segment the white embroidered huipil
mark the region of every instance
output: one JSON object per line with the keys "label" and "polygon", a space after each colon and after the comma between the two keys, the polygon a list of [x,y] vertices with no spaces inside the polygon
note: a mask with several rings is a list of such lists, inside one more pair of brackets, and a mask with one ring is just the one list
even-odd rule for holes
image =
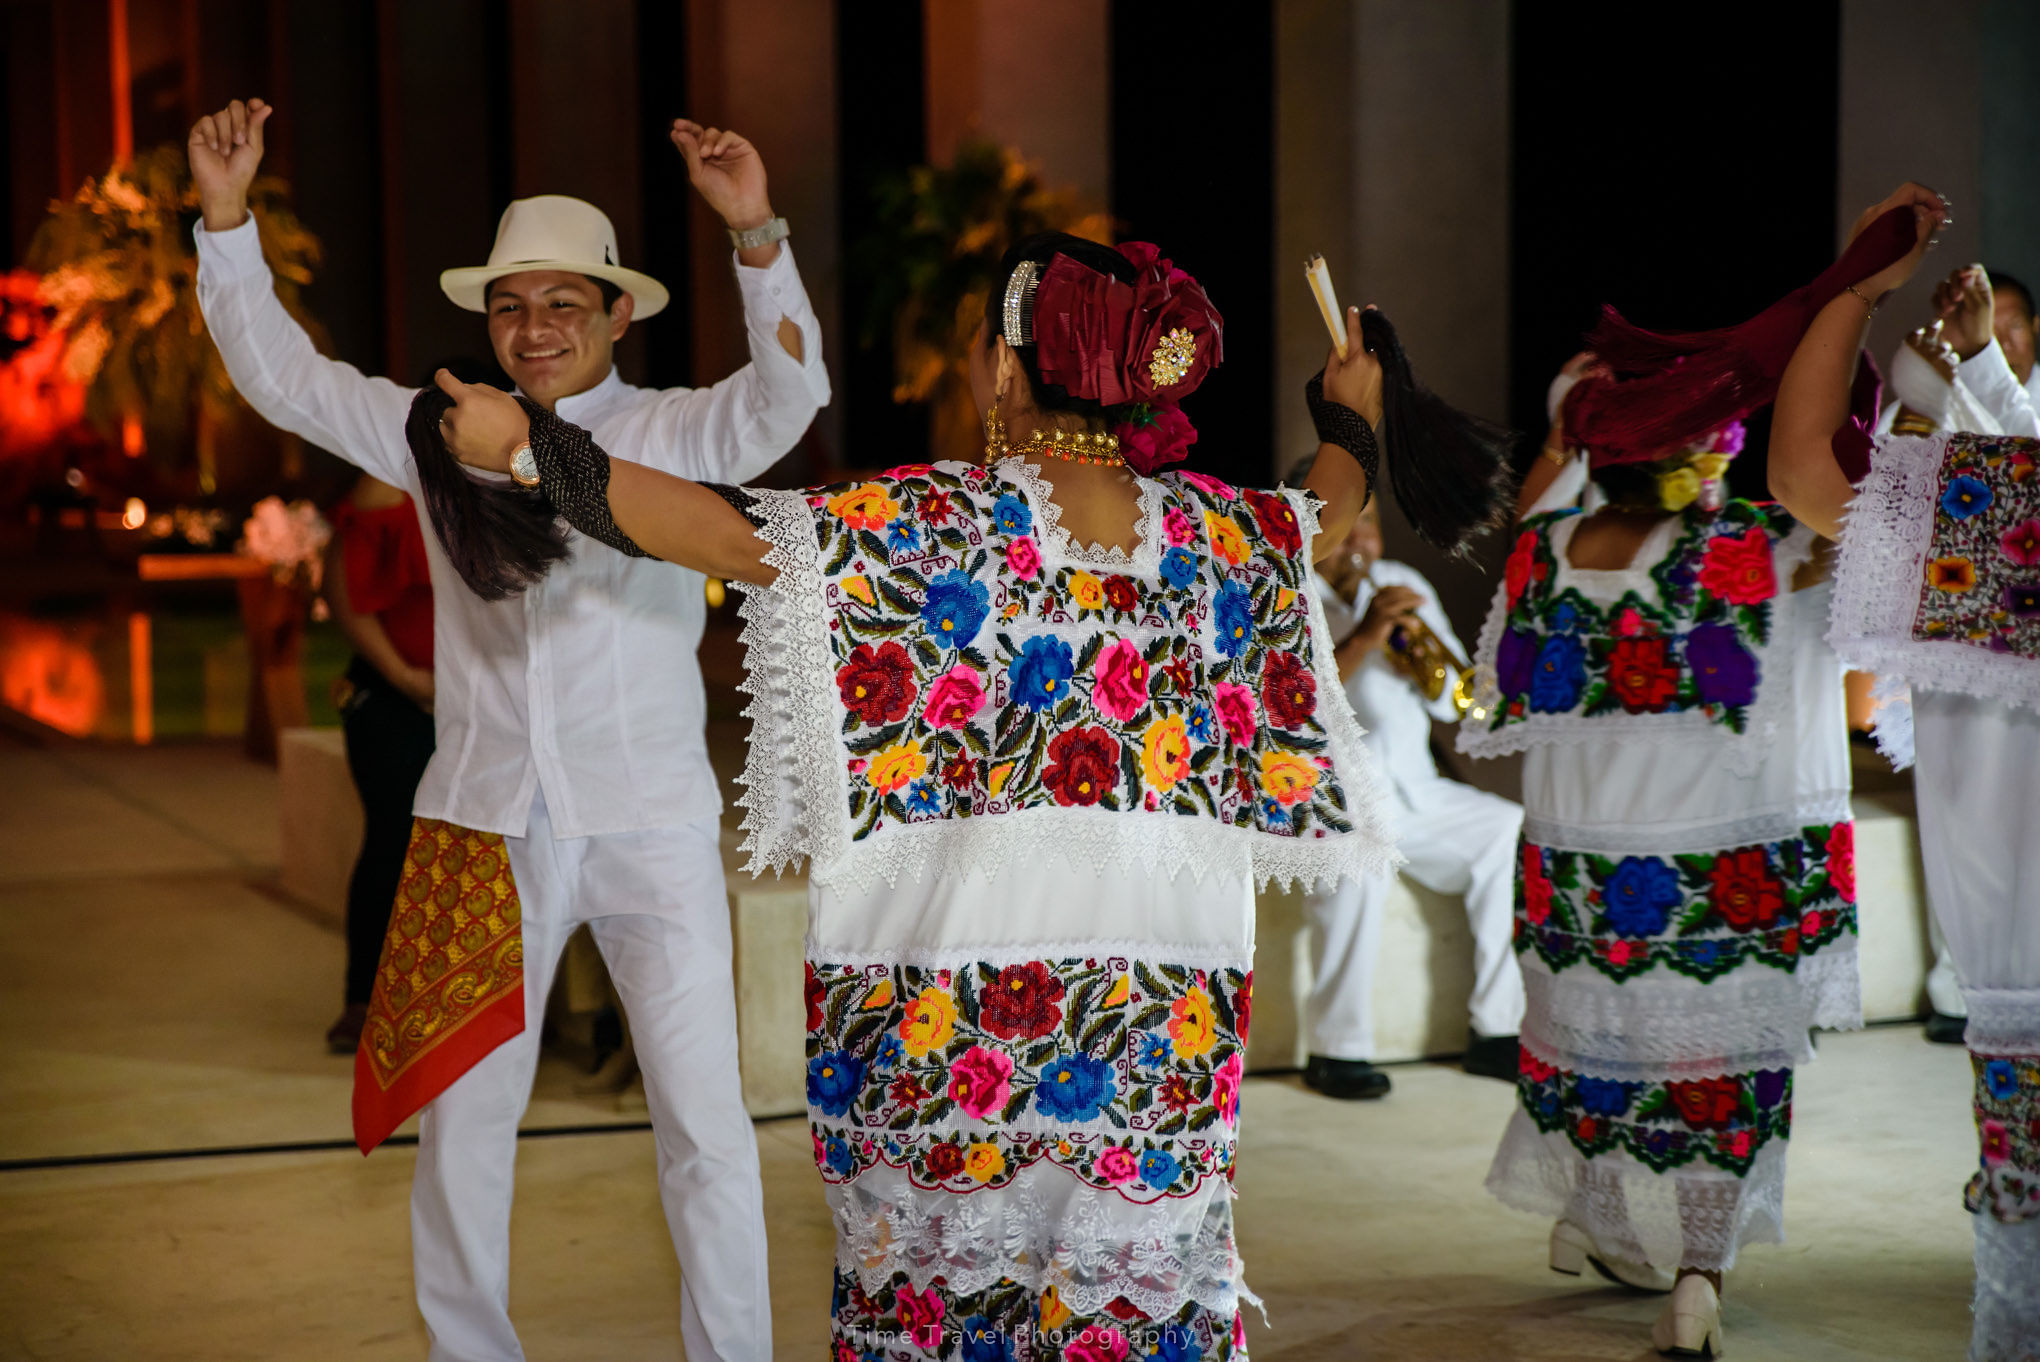
{"label": "white embroidered huipil", "polygon": [[[1456,722],[1460,718],[1449,687],[1429,701],[1377,649],[1345,679],[1343,687],[1390,790],[1404,875],[1440,893],[1462,897],[1474,943],[1474,986],[1468,1002],[1469,1025],[1480,1036],[1514,1035],[1524,1010],[1521,977],[1510,945],[1515,844],[1523,813],[1515,803],[1442,776],[1431,751],[1432,721]],[[1307,1008],[1310,1053],[1347,1061],[1376,1058],[1372,989],[1392,876],[1346,883],[1305,900],[1312,929],[1313,987]],[[1417,569],[1393,560],[1375,561],[1350,603],[1317,573],[1311,574],[1335,642],[1352,634],[1380,588],[1399,585],[1419,593],[1418,615],[1454,656],[1466,655],[1430,584]]]}
{"label": "white embroidered huipil", "polygon": [[1982,1156],[1964,1199],[1975,1215],[1977,1292],[1971,1357],[1988,1362],[2040,1353],[2040,840],[2033,836],[2033,810],[2040,805],[2040,451],[2029,405],[2006,369],[1999,384],[1984,379],[1983,390],[2024,429],[2004,436],[1962,432],[1880,437],[1844,521],[1829,640],[1849,664],[1912,687],[1912,732],[1891,746],[1917,749],[1914,773],[1923,864],[1933,905],[1963,987]]}
{"label": "white embroidered huipil", "polygon": [[1814,537],[1772,508],[1731,501],[1718,518],[1696,508],[1660,522],[1623,570],[1581,570],[1566,561],[1578,512],[1525,521],[1475,659],[1488,725],[1461,724],[1459,749],[1475,756],[1524,751],[1524,819],[1516,932],[1526,992],[1519,1099],[1487,1180],[1490,1191],[1515,1208],[1574,1220],[1613,1253],[1663,1267],[1729,1268],[1742,1244],[1781,1241],[1792,1069],[1813,1057],[1807,1028],[1860,1026],[1849,764],[1840,668],[1821,638],[1827,588],[1789,589]]}
{"label": "white embroidered huipil", "polygon": [[1373,769],[1339,687],[1319,603],[1305,580],[1316,515],[1300,493],[1264,495],[1181,471],[1140,481],[1141,543],[1131,555],[1072,547],[1041,475],[1012,460],[985,470],[955,463],[904,467],[867,482],[808,493],[748,493],[779,579],[744,600],[754,726],[745,782],[754,865],[810,860],[807,1095],[816,1154],[838,1230],[836,1342],[910,1358],[900,1327],[934,1291],[951,1316],[1096,1317],[1121,1296],[1151,1321],[1183,1321],[1212,1356],[1245,1295],[1232,1233],[1232,1167],[1251,993],[1255,881],[1328,883],[1392,865]]}
{"label": "white embroidered huipil", "polygon": [[[419,509],[435,589],[436,751],[418,791],[414,812],[476,829],[522,837],[535,793],[542,788],[554,836],[573,837],[679,825],[717,816],[722,803],[703,740],[704,700],[696,654],[706,616],[701,575],[663,561],[627,558],[572,536],[572,557],[520,596],[489,604],[471,594],[453,571],[428,521],[403,426],[415,390],[322,357],[276,299],[253,217],[239,228],[217,233],[196,228],[201,311],[237,389],[261,417],[411,493]],[[830,395],[819,329],[787,245],[767,269],[737,268],[752,359],[744,369],[707,388],[655,390],[633,387],[612,372],[591,390],[559,400],[556,414],[588,430],[615,456],[692,478],[738,482],[757,476],[793,446]],[[786,354],[775,334],[782,316],[800,326],[804,360]]]}

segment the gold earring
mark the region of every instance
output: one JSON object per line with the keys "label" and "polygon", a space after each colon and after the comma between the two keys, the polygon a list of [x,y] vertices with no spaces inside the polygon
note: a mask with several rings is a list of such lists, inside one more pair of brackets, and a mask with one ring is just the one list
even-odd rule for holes
{"label": "gold earring", "polygon": [[989,464],[1006,456],[1010,449],[1005,426],[1000,414],[997,398],[985,414],[984,420],[985,440],[985,462]]}

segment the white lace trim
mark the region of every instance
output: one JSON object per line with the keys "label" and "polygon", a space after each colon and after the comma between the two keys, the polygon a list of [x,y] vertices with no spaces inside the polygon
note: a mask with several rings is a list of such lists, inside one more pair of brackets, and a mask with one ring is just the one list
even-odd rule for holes
{"label": "white lace trim", "polygon": [[1789,806],[1727,818],[1675,823],[1654,822],[1635,825],[1575,824],[1526,814],[1522,834],[1529,841],[1551,849],[1612,854],[1647,853],[1661,855],[1728,849],[1799,836],[1805,827],[1831,824],[1853,819],[1850,791],[1846,789],[1799,793]]}
{"label": "white lace trim", "polygon": [[[1209,875],[1329,891],[1342,879],[1384,873],[1400,863],[1382,806],[1382,785],[1340,684],[1316,593],[1302,593],[1309,604],[1321,716],[1354,833],[1310,838],[1287,837],[1164,812],[1054,808],[892,827],[853,843],[843,794],[833,665],[812,512],[799,492],[754,490],[754,509],[765,522],[756,535],[771,546],[764,560],[780,572],[770,587],[745,586],[741,605],[752,732],[741,782],[749,872],[782,871],[806,859],[812,882],[852,890],[927,877],[993,876],[1003,867],[1060,856],[1074,868],[1160,875],[1172,880],[1186,868],[1200,884]],[[1318,524],[1309,498],[1293,493],[1306,557]]]}
{"label": "white lace trim", "polygon": [[1658,1174],[1619,1151],[1588,1159],[1579,1153],[1562,1132],[1540,1133],[1525,1112],[1514,1111],[1486,1180],[1487,1189],[1506,1205],[1534,1214],[1570,1220],[1587,1230],[1607,1252],[1670,1270],[1680,1266],[1723,1271],[1733,1267],[1739,1249],[1748,1243],[1783,1243],[1783,1193],[1787,1140],[1775,1139],[1759,1151],[1746,1178],[1700,1163]]}
{"label": "white lace trim", "polygon": [[2008,1224],[1986,1215],[1975,1216],[1975,1260],[1976,1278],[1973,1331],[1969,1356],[1971,1362],[2040,1362],[2040,1219]]}
{"label": "white lace trim", "polygon": [[1878,750],[1890,763],[1896,772],[1913,766],[1915,756],[1915,727],[1910,686],[1902,676],[1880,675],[1872,689],[1873,711],[1873,736]]}
{"label": "white lace trim", "polygon": [[1963,997],[1969,1011],[1964,1041],[1971,1052],[1995,1056],[2029,1055],[2040,1056],[2040,989],[1988,989],[1963,987]]}
{"label": "white lace trim", "polygon": [[1036,1295],[1051,1286],[1076,1315],[1097,1315],[1121,1295],[1150,1318],[1168,1318],[1192,1301],[1218,1315],[1234,1314],[1242,1301],[1258,1304],[1244,1286],[1234,1238],[1230,1183],[1214,1177],[1192,1196],[1143,1206],[1082,1182],[1056,1167],[1038,1164],[1025,1169],[1006,1187],[962,1195],[916,1188],[892,1170],[874,1169],[855,1181],[826,1187],[837,1231],[837,1264],[873,1293],[902,1273],[919,1291],[941,1276],[951,1292],[972,1295],[1009,1278]]}
{"label": "white lace trim", "polygon": [[1183,945],[1135,940],[1070,940],[936,948],[836,949],[810,940],[805,949],[806,960],[821,968],[862,970],[900,966],[930,970],[956,970],[980,964],[1002,969],[1010,965],[1075,958],[1111,960],[1175,966],[1195,971],[1252,970],[1252,951],[1221,945]]}
{"label": "white lace trim", "polygon": [[763,561],[779,571],[770,587],[738,583],[747,673],[739,688],[752,698],[743,714],[752,721],[740,796],[749,873],[782,872],[804,860],[816,865],[834,858],[849,840],[840,798],[835,715],[831,712],[833,680],[827,622],[821,602],[822,575],[812,513],[803,496],[796,492],[752,489],[753,509],[765,522],[755,534],[770,546]]}
{"label": "white lace trim", "polygon": [[1038,521],[1038,535],[1044,560],[1151,575],[1159,571],[1162,548],[1167,538],[1162,525],[1166,507],[1166,487],[1157,480],[1138,476],[1138,539],[1133,551],[1099,544],[1078,547],[1060,523],[1062,509],[1053,498],[1053,488],[1043,470],[1016,458],[1002,460],[992,466],[993,471],[1025,490]]}
{"label": "white lace trim", "polygon": [[1856,938],[1848,935],[1828,945],[1788,975],[1753,960],[1706,984],[1677,975],[1652,975],[1617,983],[1582,965],[1554,977],[1534,955],[1521,956],[1526,998],[1521,1045],[1548,1064],[1582,1075],[1621,1081],[1682,1081],[1803,1065],[1814,1057],[1808,1028],[1855,1029],[1862,1025]]}
{"label": "white lace trim", "polygon": [[1884,436],[1874,445],[1871,470],[1849,504],[1843,523],[1828,642],[1849,667],[1883,676],[1901,676],[1916,687],[1955,692],[2040,710],[2040,662],[1952,641],[1926,641],[1913,637],[1926,556],[1931,546],[1938,490],[1949,434],[1941,433],[1922,437]]}
{"label": "white lace trim", "polygon": [[[1771,638],[1757,650],[1759,674],[1758,693],[1747,711],[1745,732],[1737,734],[1698,710],[1667,714],[1539,715],[1495,730],[1467,723],[1459,724],[1455,747],[1463,755],[1484,759],[1515,754],[1539,745],[1590,744],[1616,739],[1673,746],[1718,745],[1732,771],[1746,776],[1754,773],[1774,746],[1786,710],[1794,700],[1790,675],[1778,675],[1791,659],[1796,623],[1788,583],[1813,552],[1817,538],[1809,526],[1799,525],[1773,548],[1774,573],[1781,589],[1773,599]],[[1501,705],[1497,656],[1509,614],[1506,581],[1499,583],[1480,635],[1475,658],[1475,705],[1493,714]],[[1612,575],[1635,576],[1643,589],[1655,589],[1646,568],[1631,568]],[[1552,548],[1561,561],[1570,536],[1560,542],[1554,529]]]}

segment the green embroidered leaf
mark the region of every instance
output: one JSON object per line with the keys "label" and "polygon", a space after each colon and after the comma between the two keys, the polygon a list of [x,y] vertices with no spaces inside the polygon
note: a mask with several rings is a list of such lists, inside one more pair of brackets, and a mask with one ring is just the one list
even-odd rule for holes
{"label": "green embroidered leaf", "polygon": [[1034,1091],[1033,1086],[1015,1087],[1001,1114],[1001,1120],[1010,1123],[1017,1119],[1027,1105]]}
{"label": "green embroidered leaf", "polygon": [[1713,914],[1713,907],[1705,898],[1691,903],[1678,917],[1678,933],[1683,936],[1695,935],[1705,930]]}
{"label": "green embroidered leaf", "polygon": [[1609,858],[1593,853],[1585,853],[1584,857],[1591,877],[1596,885],[1604,885],[1614,872],[1617,864]]}
{"label": "green embroidered leaf", "polygon": [[1165,1002],[1153,1004],[1143,1008],[1128,1024],[1132,1030],[1148,1030],[1164,1024],[1170,1015],[1170,1006]]}
{"label": "green embroidered leaf", "polygon": [[1155,1128],[1154,1134],[1159,1137],[1166,1137],[1182,1133],[1185,1129],[1187,1122],[1186,1114],[1179,1111],[1165,1119]]}
{"label": "green embroidered leaf", "polygon": [[1219,1114],[1216,1107],[1206,1106],[1197,1111],[1189,1120],[1188,1129],[1192,1132],[1202,1131],[1218,1120]]}
{"label": "green embroidered leaf", "polygon": [[1689,888],[1709,885],[1716,858],[1711,854],[1681,853],[1673,857],[1680,870],[1682,881]]}
{"label": "green embroidered leaf", "polygon": [[1151,969],[1145,961],[1135,961],[1134,968],[1136,980],[1145,992],[1150,996],[1158,999],[1170,996],[1172,992]]}
{"label": "green embroidered leaf", "polygon": [[956,1108],[955,1102],[947,1097],[940,1097],[920,1114],[920,1125],[931,1126],[949,1117]]}

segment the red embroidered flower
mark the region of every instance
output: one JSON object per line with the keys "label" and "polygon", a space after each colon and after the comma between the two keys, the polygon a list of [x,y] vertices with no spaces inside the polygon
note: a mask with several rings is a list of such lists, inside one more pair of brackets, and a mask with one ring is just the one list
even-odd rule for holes
{"label": "red embroidered flower", "polygon": [[1542,849],[1536,845],[1525,842],[1522,851],[1522,879],[1524,891],[1526,917],[1532,925],[1541,925],[1548,920],[1554,887],[1545,874]]}
{"label": "red embroidered flower", "polygon": [[1264,708],[1275,727],[1294,730],[1304,728],[1314,713],[1316,682],[1309,670],[1295,654],[1286,651],[1270,653],[1265,666],[1261,696]]}
{"label": "red embroidered flower", "polygon": [[1064,806],[1091,806],[1116,788],[1119,777],[1119,743],[1106,729],[1096,726],[1085,726],[1061,732],[1050,742],[1048,753],[1050,763],[1041,776],[1042,784],[1052,792],[1058,804]]}
{"label": "red embroidered flower", "polygon": [[893,1101],[909,1108],[917,1108],[920,1101],[925,1100],[932,1094],[915,1075],[903,1073],[894,1078],[888,1088],[888,1097]]}
{"label": "red embroidered flower", "polygon": [[976,783],[977,764],[971,757],[960,755],[949,759],[943,765],[941,777],[943,784],[951,788],[968,788]]}
{"label": "red embroidered flower", "polygon": [[1092,704],[1108,718],[1124,723],[1133,719],[1148,702],[1149,668],[1139,645],[1131,639],[1119,639],[1103,647],[1094,665],[1094,682],[1091,695]]}
{"label": "red embroidered flower", "polygon": [[963,1172],[965,1157],[963,1150],[955,1143],[943,1142],[933,1146],[928,1150],[925,1160],[929,1173],[937,1179],[946,1179]]}
{"label": "red embroidered flower", "polygon": [[1234,995],[1233,1001],[1238,1037],[1241,1044],[1246,1044],[1251,1018],[1253,973],[1249,970],[1244,977],[1241,987]]}
{"label": "red embroidered flower", "polygon": [[1036,961],[1007,967],[1001,971],[996,982],[984,988],[980,995],[980,1022],[986,1029],[1005,1040],[1033,1040],[1045,1035],[1061,1024],[1063,1013],[1059,1005],[1067,989],[1045,963]]}
{"label": "red embroidered flower", "polygon": [[1107,604],[1115,611],[1131,613],[1137,608],[1139,602],[1137,589],[1129,579],[1116,575],[1107,578],[1104,583],[1104,593]]}
{"label": "red embroidered flower", "polygon": [[1301,528],[1291,504],[1286,498],[1247,488],[1243,494],[1251,509],[1265,542],[1276,551],[1286,556],[1297,554],[1302,548]]}
{"label": "red embroidered flower", "polygon": [[1845,903],[1856,902],[1856,883],[1853,826],[1853,822],[1843,822],[1835,824],[1829,834],[1825,848],[1828,861],[1828,872],[1830,883]]}
{"label": "red embroidered flower", "polygon": [[1547,1082],[1556,1076],[1558,1071],[1555,1067],[1538,1059],[1526,1048],[1519,1047],[1519,1074],[1533,1083]]}
{"label": "red embroidered flower", "polygon": [[1252,744],[1258,727],[1253,692],[1246,686],[1228,682],[1217,682],[1214,687],[1214,707],[1231,741],[1237,746],[1247,747]]}
{"label": "red embroidered flower", "polygon": [[1194,682],[1194,676],[1190,662],[1185,658],[1176,658],[1164,664],[1161,669],[1178,695],[1190,695]]}
{"label": "red embroidered flower", "polygon": [[1735,605],[1752,605],[1768,600],[1776,594],[1777,586],[1769,537],[1762,528],[1753,527],[1739,538],[1720,536],[1710,541],[1699,574],[1699,583],[1705,590]]}
{"label": "red embroidered flower", "polygon": [[896,1317],[901,1328],[918,1348],[933,1350],[942,1342],[942,1320],[947,1310],[932,1284],[919,1294],[902,1282],[896,1293]]}
{"label": "red embroidered flower", "polygon": [[1185,1076],[1180,1074],[1171,1074],[1163,1082],[1160,1095],[1164,1104],[1174,1110],[1185,1111],[1198,1104],[1194,1090]]}
{"label": "red embroidered flower", "polygon": [[912,661],[905,649],[897,642],[886,642],[875,650],[869,645],[858,645],[836,676],[843,704],[865,724],[875,726],[895,722],[907,714],[916,696]]}
{"label": "red embroidered flower", "polygon": [[2030,567],[2040,563],[2040,519],[2029,518],[2005,531],[2000,537],[2000,550],[2007,559],[2020,566]]}
{"label": "red embroidered flower", "polygon": [[1678,690],[1678,671],[1668,660],[1668,642],[1662,638],[1623,638],[1613,645],[1608,666],[1608,685],[1629,713],[1654,713],[1662,711]]}
{"label": "red embroidered flower", "polygon": [[1734,1077],[1719,1077],[1692,1081],[1667,1083],[1667,1090],[1676,1109],[1689,1127],[1698,1130],[1724,1130],[1733,1122],[1740,1109],[1742,1092],[1740,1082]]}
{"label": "red embroidered flower", "polygon": [[1520,534],[1512,551],[1506,561],[1504,575],[1508,605],[1513,610],[1531,580],[1535,554],[1536,532],[1527,530]]}
{"label": "red embroidered flower", "polygon": [[826,988],[814,969],[812,963],[805,963],[804,993],[806,1004],[806,1027],[809,1032],[819,1031],[824,1023],[823,1001],[826,995]]}
{"label": "red embroidered flower", "polygon": [[917,502],[916,509],[919,518],[927,524],[945,524],[954,513],[954,506],[947,492],[941,491],[930,491],[922,496]]}
{"label": "red embroidered flower", "polygon": [[1710,874],[1710,901],[1714,909],[1736,930],[1745,931],[1758,927],[1767,927],[1775,921],[1784,905],[1783,887],[1770,871],[1762,847],[1753,847],[1721,853]]}

